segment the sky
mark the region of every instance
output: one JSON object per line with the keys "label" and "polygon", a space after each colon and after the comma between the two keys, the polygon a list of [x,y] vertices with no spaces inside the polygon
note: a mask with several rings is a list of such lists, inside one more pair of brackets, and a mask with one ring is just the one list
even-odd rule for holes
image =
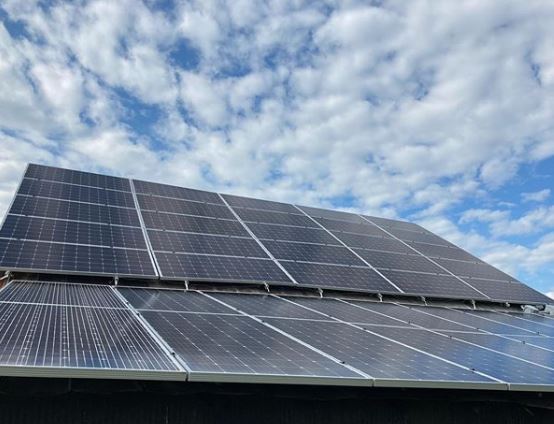
{"label": "sky", "polygon": [[554,3],[550,1],[341,1],[195,1],[187,2],[123,0],[55,2],[26,0],[1,0],[0,11],[0,215],[5,214],[27,161],[315,206],[335,208],[415,221],[544,292],[554,294]]}

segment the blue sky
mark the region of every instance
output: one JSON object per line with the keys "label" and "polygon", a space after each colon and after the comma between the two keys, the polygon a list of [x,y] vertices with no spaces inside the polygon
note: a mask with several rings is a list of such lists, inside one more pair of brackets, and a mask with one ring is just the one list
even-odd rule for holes
{"label": "blue sky", "polygon": [[0,4],[0,211],[3,215],[27,161],[31,161],[311,205],[333,207],[416,221],[545,292],[554,292],[554,24],[554,4],[550,1],[378,1],[374,2],[230,1],[92,1],[58,2],[3,0]]}

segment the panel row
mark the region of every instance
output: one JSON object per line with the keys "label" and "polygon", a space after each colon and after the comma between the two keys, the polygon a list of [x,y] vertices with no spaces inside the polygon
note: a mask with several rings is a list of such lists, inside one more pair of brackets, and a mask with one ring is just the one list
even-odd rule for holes
{"label": "panel row", "polygon": [[24,178],[18,191],[20,194],[81,202],[133,208],[135,207],[133,197],[131,193],[106,189],[53,182],[49,181],[28,179]]}
{"label": "panel row", "polygon": [[199,190],[168,185],[136,180],[132,180],[137,194],[142,194],[186,200],[188,200],[218,204],[224,204],[217,193],[210,192]]}

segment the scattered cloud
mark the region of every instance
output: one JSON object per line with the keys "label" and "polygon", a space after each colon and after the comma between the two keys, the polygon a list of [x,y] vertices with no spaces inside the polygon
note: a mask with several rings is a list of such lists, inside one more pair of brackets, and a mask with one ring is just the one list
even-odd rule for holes
{"label": "scattered cloud", "polygon": [[525,192],[521,194],[522,200],[525,202],[543,202],[549,198],[551,193],[551,189],[543,189],[543,190],[532,192]]}

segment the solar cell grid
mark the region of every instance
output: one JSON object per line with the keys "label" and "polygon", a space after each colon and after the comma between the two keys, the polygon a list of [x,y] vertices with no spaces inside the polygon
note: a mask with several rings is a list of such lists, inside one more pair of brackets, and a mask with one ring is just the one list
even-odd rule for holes
{"label": "solar cell grid", "polygon": [[364,215],[364,218],[377,225],[381,227],[403,230],[415,231],[418,232],[427,232],[424,228],[416,224],[410,222],[402,221],[395,220]]}
{"label": "solar cell grid", "polygon": [[481,262],[478,258],[459,248],[440,246],[435,245],[431,244],[414,242],[406,242],[408,244],[422,254],[432,258],[438,258],[455,259],[464,261],[475,262]]}
{"label": "solar cell grid", "polygon": [[327,318],[322,315],[277,297],[269,295],[245,294],[215,293],[207,293],[211,296],[223,302],[248,314],[256,316],[293,318],[304,319],[326,320]]}
{"label": "solar cell grid", "polygon": [[317,222],[321,224],[324,228],[333,232],[334,233],[337,231],[358,234],[381,237],[388,238],[392,238],[390,236],[378,228],[368,223],[366,224],[358,224],[335,220],[323,218],[315,218]]}
{"label": "solar cell grid", "polygon": [[156,251],[164,251],[186,253],[208,254],[251,257],[268,258],[268,256],[254,239],[221,236],[161,231],[155,230],[149,230],[148,233],[152,248]]}
{"label": "solar cell grid", "polygon": [[453,244],[429,232],[422,233],[418,232],[404,230],[400,229],[391,228],[386,230],[399,239],[404,241],[408,241],[424,243],[439,245],[449,247],[455,247]]}
{"label": "solar cell grid", "polygon": [[125,308],[125,306],[109,286],[97,284],[73,284],[39,281],[41,282],[13,281],[0,292],[0,302],[11,302],[44,304],[74,306],[80,306],[102,308]]}
{"label": "solar cell grid", "polygon": [[415,252],[401,242],[390,238],[375,237],[358,234],[348,233],[333,231],[332,234],[339,238],[343,243],[352,248],[359,248],[369,250],[414,254]]}
{"label": "solar cell grid", "polygon": [[75,201],[124,207],[134,207],[134,201],[131,192],[118,191],[92,187],[75,185],[41,180],[36,180],[24,178],[19,189],[20,194]]}
{"label": "solar cell grid", "polygon": [[351,223],[362,224],[368,223],[365,221],[356,214],[341,211],[324,209],[302,206],[298,207],[307,214],[312,217],[325,218],[335,220],[346,221]]}
{"label": "solar cell grid", "polygon": [[533,346],[539,347],[554,352],[554,337],[530,336],[525,336],[519,335],[514,337],[515,338]]}
{"label": "solar cell grid", "polygon": [[247,232],[241,224],[237,221],[209,218],[177,215],[164,213],[159,213],[146,211],[142,211],[142,216],[147,228],[151,229],[168,230],[186,232],[209,234],[229,235],[238,236],[248,236]]}
{"label": "solar cell grid", "polygon": [[515,281],[515,279],[507,274],[487,264],[482,263],[478,264],[445,259],[436,259],[436,262],[454,274],[463,277],[468,277],[488,279],[494,280]]}
{"label": "solar cell grid", "polygon": [[135,288],[125,287],[118,287],[117,291],[121,293],[130,303],[135,308],[139,310],[155,310],[185,312],[202,313],[212,313],[231,314],[236,313],[231,309],[222,305],[197,292],[180,290],[158,289]]}
{"label": "solar cell grid", "polygon": [[329,235],[325,230],[313,228],[293,227],[288,226],[253,223],[248,223],[249,229],[255,234],[257,238],[261,239],[287,241],[293,241],[319,244],[340,245],[338,241]]}
{"label": "solar cell grid", "polygon": [[352,371],[254,320],[245,316],[198,315],[190,314],[154,312],[147,311],[142,314],[147,320],[187,364],[191,371],[188,380],[216,380],[222,378],[221,374],[226,375],[229,382],[229,374],[237,374],[237,381],[243,382],[246,374],[257,378],[271,376],[284,378],[305,377],[316,377],[357,379],[361,377]]}
{"label": "solar cell grid", "polygon": [[183,200],[138,194],[137,197],[138,202],[142,210],[157,211],[181,214],[220,218],[233,220],[235,219],[231,211],[225,206]]}
{"label": "solar cell grid", "polygon": [[242,220],[246,222],[252,222],[276,224],[292,226],[311,227],[318,227],[315,223],[306,216],[300,215],[277,212],[266,211],[247,209],[235,208],[235,212],[239,215]]}
{"label": "solar cell grid", "polygon": [[346,322],[353,323],[363,323],[371,325],[396,326],[407,326],[408,324],[404,322],[372,312],[368,310],[359,308],[337,300],[329,299],[306,298],[294,297],[285,297],[296,303],[316,310],[322,313]]}
{"label": "solar cell grid", "polygon": [[128,208],[112,207],[101,205],[74,202],[55,199],[41,198],[17,195],[10,210],[10,214],[17,214],[30,216],[82,221],[103,223],[117,225],[140,226],[136,210]]}
{"label": "solar cell grid", "polygon": [[89,273],[94,274],[156,276],[147,250],[114,249],[92,246],[88,246],[4,239],[0,239],[0,262],[4,269],[17,270],[42,270],[47,271]]}
{"label": "solar cell grid", "polygon": [[511,283],[507,282],[472,278],[470,279],[466,278],[465,280],[474,287],[493,299],[505,301],[520,301],[535,303],[551,303],[552,301],[544,295],[529,287],[523,284],[516,282]]}
{"label": "solar cell grid", "polygon": [[8,215],[0,233],[0,237],[53,242],[122,247],[141,249],[147,249],[141,229],[133,227],[114,226],[81,222],[39,218],[16,215]]}
{"label": "solar cell grid", "polygon": [[220,198],[216,193],[180,187],[156,183],[148,182],[137,180],[133,180],[133,184],[137,193],[144,194],[149,194],[157,196],[167,197],[185,200],[190,200],[218,204],[224,204]]}
{"label": "solar cell grid", "polygon": [[349,250],[341,246],[330,246],[311,244],[270,241],[268,240],[264,242],[265,247],[270,251],[275,258],[280,259],[299,261],[351,265],[365,266],[364,262],[357,257]]}
{"label": "solar cell grid", "polygon": [[371,331],[393,339],[412,347],[428,352],[442,358],[481,372],[487,375],[510,383],[529,384],[551,384],[554,379],[554,371],[536,366],[518,359],[510,357],[448,337],[443,336],[424,330],[401,328],[389,328],[383,329],[372,326]]}
{"label": "solar cell grid", "polygon": [[[409,381],[417,381],[421,386],[426,382],[448,381],[453,382],[490,382],[491,380],[465,369],[458,367],[356,328],[337,322],[321,322],[302,320],[288,320],[267,318],[268,323],[292,335],[362,371],[377,379],[388,380],[403,380],[405,385]],[[386,327],[386,332],[391,327]]]}
{"label": "solar cell grid", "polygon": [[306,285],[327,288],[368,291],[391,292],[399,292],[394,287],[373,270],[369,268],[319,264],[285,261],[279,261],[298,283]]}
{"label": "solar cell grid", "polygon": [[432,296],[447,296],[455,298],[476,299],[484,299],[486,297],[454,277],[445,275],[437,275],[403,271],[381,270],[383,274],[398,286],[406,293],[419,295]]}
{"label": "solar cell grid", "polygon": [[470,311],[465,313],[468,314],[483,318],[496,322],[527,330],[533,333],[551,336],[554,336],[554,327],[545,326],[536,322],[528,321],[524,319],[520,319],[514,316],[493,312],[478,310],[480,311]]}
{"label": "solar cell grid", "polygon": [[57,181],[74,184],[112,189],[117,190],[130,191],[130,184],[128,179],[78,171],[51,167],[42,165],[29,164],[24,177],[48,180],[53,181]]}
{"label": "solar cell grid", "polygon": [[272,260],[267,259],[214,256],[183,254],[177,254],[158,252],[156,254],[161,273],[165,277],[178,278],[184,278],[192,280],[235,281],[239,282],[245,281],[292,283],[290,280]]}
{"label": "solar cell grid", "polygon": [[446,272],[424,257],[410,254],[387,253],[383,252],[355,249],[355,252],[359,255],[374,267],[380,269],[403,270],[438,274]]}
{"label": "solar cell grid", "polygon": [[[120,309],[103,309],[84,307],[57,306],[5,303],[0,303],[0,367],[33,367],[28,376],[36,371],[36,367],[56,368],[51,371],[53,376],[61,376],[61,369],[75,368],[92,370],[96,372],[121,370],[130,371],[179,371],[176,366],[135,318],[131,311]],[[118,374],[123,378],[136,378],[135,374]]]}
{"label": "solar cell grid", "polygon": [[250,198],[243,197],[225,194],[222,195],[229,205],[233,207],[244,208],[257,209],[271,211],[283,212],[290,213],[294,213],[298,214],[299,212],[295,207],[289,204],[272,201]]}

